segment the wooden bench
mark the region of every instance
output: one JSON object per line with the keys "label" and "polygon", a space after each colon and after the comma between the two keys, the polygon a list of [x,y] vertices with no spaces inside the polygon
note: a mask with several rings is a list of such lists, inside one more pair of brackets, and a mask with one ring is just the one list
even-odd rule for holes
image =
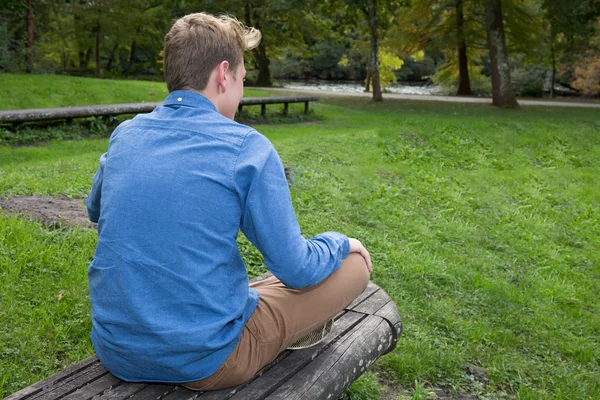
{"label": "wooden bench", "polygon": [[305,103],[304,114],[308,114],[310,101],[318,101],[320,97],[310,96],[296,96],[294,97],[266,97],[248,98],[242,99],[238,107],[238,112],[241,114],[243,106],[254,105],[261,105],[261,115],[264,116],[266,112],[266,104],[284,104],[283,114],[286,116],[288,115],[288,103]]}
{"label": "wooden bench", "polygon": [[[191,391],[176,385],[139,383],[126,383],[115,377],[104,368],[95,355],[10,396],[4,400],[82,400],[86,399],[109,400],[132,399],[189,400],[193,399],[208,400],[222,399],[241,400],[266,399],[322,399],[335,400],[378,358],[394,349],[402,330],[401,317],[395,304],[383,290],[371,282],[365,291],[350,305],[337,316],[332,332],[324,341],[311,348],[294,351],[285,351],[251,381],[234,388],[203,393]],[[264,279],[268,274],[255,279]]]}
{"label": "wooden bench", "polygon": [[[148,113],[154,110],[158,106],[163,102],[149,102],[147,103],[132,103],[101,105],[71,107],[28,109],[14,110],[0,110],[0,124],[5,123],[10,123],[15,124],[27,122],[57,120],[61,120],[66,119],[68,124],[75,118],[81,118],[127,114]],[[266,104],[284,104],[284,115],[288,115],[288,104],[301,102],[305,103],[304,113],[308,113],[308,106],[310,101],[318,101],[320,97],[308,96],[297,96],[295,97],[267,97],[245,98],[241,100],[238,109],[241,112],[243,106],[254,105],[262,105],[261,112],[264,116]]]}

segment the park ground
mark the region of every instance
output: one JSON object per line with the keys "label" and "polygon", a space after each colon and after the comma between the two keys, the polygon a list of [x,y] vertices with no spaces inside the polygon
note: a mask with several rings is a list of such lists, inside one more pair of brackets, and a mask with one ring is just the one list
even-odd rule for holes
{"label": "park ground", "polygon": [[[380,359],[345,395],[352,399],[423,399],[446,398],[471,399],[600,399],[600,110],[527,106],[517,110],[501,110],[488,105],[390,100],[375,105],[362,98],[331,98],[312,105],[313,119],[297,124],[271,122],[253,125],[271,140],[291,173],[292,199],[305,237],[334,229],[363,240],[375,260],[372,280],[392,296],[403,316],[404,332],[396,350]],[[0,213],[0,397],[5,396],[92,354],[86,268],[93,256],[97,235],[93,228],[38,222],[3,209]],[[16,135],[25,135],[30,143],[45,134],[34,127],[16,132],[3,129],[0,150],[0,199],[31,195],[72,199],[80,205],[88,190],[100,156],[107,148],[106,132],[98,120],[88,124],[52,127],[54,139],[27,145],[14,140]],[[59,77],[67,80],[39,83],[39,94],[26,93],[35,83],[11,89],[11,98],[3,97],[0,109],[161,100],[165,93],[161,84],[141,82],[80,81]],[[238,242],[252,277],[265,271],[260,254],[241,236]],[[44,85],[57,85],[52,102],[42,95]],[[275,108],[271,113],[272,121],[280,121]]]}

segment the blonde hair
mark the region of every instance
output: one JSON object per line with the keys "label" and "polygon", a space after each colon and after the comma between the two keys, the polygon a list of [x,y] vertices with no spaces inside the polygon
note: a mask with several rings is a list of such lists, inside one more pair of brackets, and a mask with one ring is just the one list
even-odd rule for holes
{"label": "blonde hair", "polygon": [[169,92],[183,89],[204,90],[207,86],[210,75],[214,68],[223,61],[228,61],[231,69],[235,72],[237,68],[243,61],[243,53],[256,47],[262,38],[259,30],[246,27],[235,18],[225,15],[215,16],[204,13],[193,13],[185,16],[177,20],[165,37],[164,52],[164,74]]}

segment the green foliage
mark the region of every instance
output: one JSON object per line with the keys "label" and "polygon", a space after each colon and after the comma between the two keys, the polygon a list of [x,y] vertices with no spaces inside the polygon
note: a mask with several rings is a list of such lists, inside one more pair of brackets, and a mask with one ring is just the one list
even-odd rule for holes
{"label": "green foliage", "polygon": [[[434,83],[442,86],[447,94],[452,94],[456,92],[456,87],[458,86],[459,72],[457,63],[457,58],[452,55],[448,55],[446,59],[446,63],[438,67],[437,72],[432,76],[432,80]],[[469,73],[472,93],[480,95],[489,95],[491,92],[491,79],[483,73],[484,65],[469,62]],[[469,60],[473,60],[473,58],[469,58]]]}
{"label": "green foliage", "polygon": [[380,49],[379,60],[379,64],[380,82],[381,88],[385,88],[391,84],[397,82],[397,78],[394,72],[401,68],[404,63],[399,57],[390,51],[386,49]]}
{"label": "green foliage", "polygon": [[11,40],[11,36],[9,33],[9,26],[7,22],[1,19],[0,20],[0,72],[15,72],[24,69],[24,53],[20,50],[11,51],[16,44],[14,40]]}
{"label": "green foliage", "polygon": [[513,69],[511,72],[511,80],[516,94],[520,96],[533,97],[542,97],[544,93],[544,87],[546,78],[549,72],[547,68],[541,65],[531,65],[521,69]]}
{"label": "green foliage", "polygon": [[371,372],[367,371],[357,379],[339,400],[379,400],[382,388],[377,379],[377,376]]}
{"label": "green foliage", "polygon": [[[271,64],[274,77],[278,79],[305,79],[309,78],[316,79],[332,80],[349,79],[356,72],[346,63],[340,62],[347,51],[347,46],[343,44],[321,41],[312,46],[311,50],[303,55],[297,55],[293,49],[288,48],[282,56],[274,59]],[[346,62],[349,59],[345,57]]]}
{"label": "green foliage", "polygon": [[579,90],[584,94],[589,96],[600,95],[600,57],[596,57],[590,56],[583,61],[581,66],[576,67],[575,72],[575,79],[573,82],[573,87]]}
{"label": "green foliage", "polygon": [[426,54],[421,61],[416,61],[410,56],[405,58],[403,66],[396,73],[397,79],[407,81],[407,80],[414,81],[419,81],[428,79],[434,75],[437,66],[436,63],[436,59],[432,55]]}
{"label": "green foliage", "polygon": [[573,51],[577,52],[581,47],[586,48],[589,37],[593,35],[594,29],[594,24],[600,15],[600,2],[597,0],[581,0],[574,2],[563,0],[542,0],[542,5],[545,12],[546,19],[550,22],[550,31],[553,38],[564,37],[564,44],[568,53]]}
{"label": "green foliage", "polygon": [[436,398],[437,398],[437,396],[433,390],[425,387],[421,382],[415,381],[415,387],[411,394],[411,399],[414,400],[432,400]]}
{"label": "green foliage", "polygon": [[38,127],[34,125],[13,129],[4,128],[0,127],[0,145],[23,145],[52,140],[70,140],[86,138],[94,138],[107,137],[109,134],[107,125],[100,119],[84,123],[77,123],[70,127],[60,123],[50,127]]}

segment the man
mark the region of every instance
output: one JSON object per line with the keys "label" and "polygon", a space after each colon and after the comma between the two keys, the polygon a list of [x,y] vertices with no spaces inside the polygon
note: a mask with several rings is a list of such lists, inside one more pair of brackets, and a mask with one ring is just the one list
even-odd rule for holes
{"label": "man", "polygon": [[[232,387],[249,379],[289,345],[324,324],[362,292],[368,283],[371,263],[369,254],[359,241],[331,231],[307,240],[300,235],[281,161],[269,140],[251,128],[232,121],[243,92],[244,69],[243,52],[258,45],[261,32],[243,27],[236,19],[199,13],[179,18],[165,37],[164,62],[165,77],[170,94],[153,112],[122,123],[111,136],[107,153],[102,156],[87,202],[89,218],[98,222],[98,246],[88,272],[92,307],[92,340],[98,356],[107,369],[122,380],[178,383],[196,391]],[[265,263],[274,276],[249,287],[247,274],[235,240],[240,229],[263,254]]]}

